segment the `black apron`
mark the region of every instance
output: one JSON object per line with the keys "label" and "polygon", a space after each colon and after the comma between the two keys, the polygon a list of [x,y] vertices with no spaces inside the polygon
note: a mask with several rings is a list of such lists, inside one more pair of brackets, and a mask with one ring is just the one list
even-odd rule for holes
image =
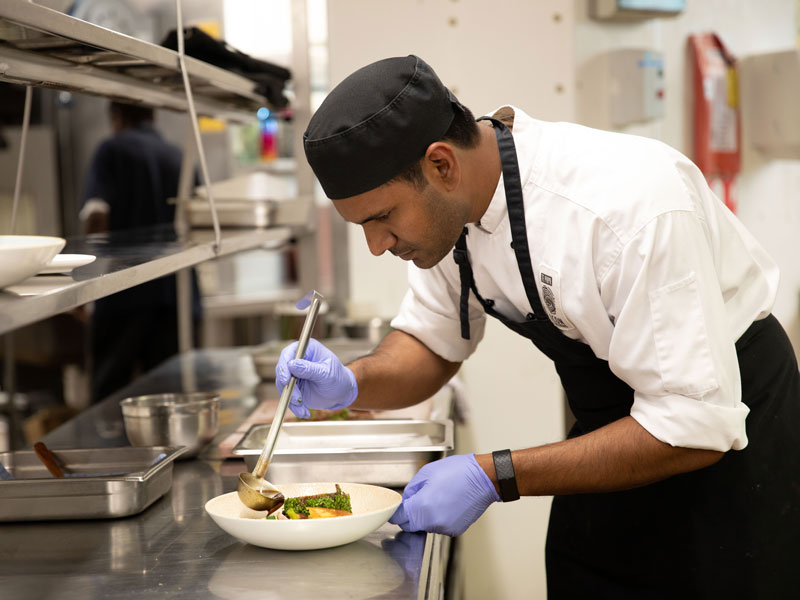
{"label": "black apron", "polygon": [[[736,344],[741,375],[743,400],[750,409],[746,424],[749,445],[742,451],[731,451],[712,466],[630,491],[559,496],[553,498],[546,547],[548,598],[667,598],[751,598],[800,598],[800,377],[791,344],[777,320],[771,316],[753,323]],[[492,118],[500,152],[514,252],[531,309],[524,322],[513,322],[496,311],[492,300],[483,298],[478,292],[467,253],[466,227],[455,246],[454,257],[461,275],[461,337],[469,338],[467,301],[471,290],[486,312],[531,341],[554,362],[576,422],[568,437],[582,435],[630,414],[634,391],[612,373],[607,362],[596,357],[587,345],[564,335],[552,324],[541,304],[529,253],[520,177],[513,137],[502,123]]]}

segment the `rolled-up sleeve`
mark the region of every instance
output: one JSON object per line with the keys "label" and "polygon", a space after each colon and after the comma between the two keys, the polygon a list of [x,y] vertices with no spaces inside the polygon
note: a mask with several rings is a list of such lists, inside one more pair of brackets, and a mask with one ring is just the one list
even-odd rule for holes
{"label": "rolled-up sleeve", "polygon": [[423,271],[410,263],[408,272],[409,286],[403,300],[398,314],[391,322],[392,327],[414,336],[440,357],[451,362],[461,362],[471,355],[483,337],[485,325],[485,314],[473,294],[470,294],[469,318],[470,326],[470,339],[466,340],[461,337],[459,310],[460,293],[456,288],[452,273],[446,273],[446,268],[443,264]]}
{"label": "rolled-up sleeve", "polygon": [[659,440],[676,447],[696,448],[721,451],[744,449],[747,442],[745,422],[749,409],[741,402],[731,406],[720,405],[711,399],[696,398],[674,394],[658,396],[636,393],[631,415],[638,423]]}
{"label": "rolled-up sleeve", "polygon": [[741,384],[734,336],[701,219],[691,210],[676,210],[658,216],[645,226],[626,245],[605,284],[617,316],[609,350],[609,364],[613,372],[633,388],[635,397],[630,415],[657,439],[674,446],[725,451],[744,448],[747,444],[745,421],[749,410],[741,398]]}

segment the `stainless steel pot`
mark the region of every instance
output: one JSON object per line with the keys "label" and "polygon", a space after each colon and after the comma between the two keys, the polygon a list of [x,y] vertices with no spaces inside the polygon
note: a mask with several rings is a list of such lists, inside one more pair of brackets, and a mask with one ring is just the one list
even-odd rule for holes
{"label": "stainless steel pot", "polygon": [[127,436],[132,446],[184,446],[189,449],[180,458],[194,457],[216,434],[219,427],[219,413],[220,397],[215,393],[168,393],[128,398],[120,402]]}
{"label": "stainless steel pot", "polygon": [[378,317],[374,317],[369,319],[345,319],[339,324],[346,337],[352,339],[364,339],[376,346],[392,329],[389,320]]}

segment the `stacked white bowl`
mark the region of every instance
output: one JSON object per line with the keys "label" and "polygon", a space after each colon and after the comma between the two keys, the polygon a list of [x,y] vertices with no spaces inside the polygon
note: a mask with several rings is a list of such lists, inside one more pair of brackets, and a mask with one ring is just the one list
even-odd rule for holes
{"label": "stacked white bowl", "polygon": [[15,284],[39,273],[64,247],[66,240],[60,237],[25,235],[0,235],[0,289]]}

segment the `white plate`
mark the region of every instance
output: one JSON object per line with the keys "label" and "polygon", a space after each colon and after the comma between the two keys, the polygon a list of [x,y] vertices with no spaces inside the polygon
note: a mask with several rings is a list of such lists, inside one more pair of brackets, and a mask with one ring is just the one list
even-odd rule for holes
{"label": "white plate", "polygon": [[75,254],[57,254],[38,274],[46,274],[69,273],[75,268],[89,264],[96,260],[95,255]]}
{"label": "white plate", "polygon": [[17,235],[0,235],[0,288],[4,288],[33,276],[48,264],[63,248],[66,243],[65,239],[57,237]]}
{"label": "white plate", "polygon": [[[239,540],[261,547],[284,550],[310,550],[333,547],[356,541],[380,527],[387,522],[402,500],[400,494],[390,489],[366,484],[340,483],[342,490],[350,495],[353,512],[352,516],[322,519],[282,520],[265,520],[266,511],[252,511],[239,500],[237,491],[215,497],[206,503],[205,510],[222,529]],[[311,483],[287,484],[277,486],[286,497],[292,497],[334,492],[336,483]]]}

